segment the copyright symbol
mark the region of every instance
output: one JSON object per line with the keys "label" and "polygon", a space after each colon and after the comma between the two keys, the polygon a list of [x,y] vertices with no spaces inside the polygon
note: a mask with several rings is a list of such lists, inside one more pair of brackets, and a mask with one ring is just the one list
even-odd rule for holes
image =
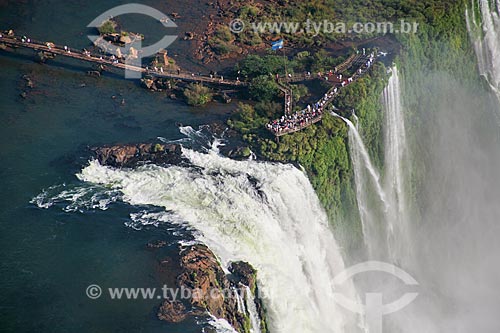
{"label": "copyright symbol", "polygon": [[238,19],[235,19],[230,22],[229,27],[231,32],[238,34],[242,32],[243,32],[244,28],[245,28],[245,24],[242,20]]}
{"label": "copyright symbol", "polygon": [[102,294],[102,290],[100,286],[95,284],[90,284],[86,289],[86,294],[88,298],[93,299],[98,299],[101,295]]}

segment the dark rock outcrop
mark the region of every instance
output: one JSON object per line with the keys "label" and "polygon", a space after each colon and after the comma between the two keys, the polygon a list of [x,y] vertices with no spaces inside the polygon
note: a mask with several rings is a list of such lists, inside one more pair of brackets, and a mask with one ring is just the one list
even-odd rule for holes
{"label": "dark rock outcrop", "polygon": [[174,80],[171,79],[161,78],[150,76],[146,76],[145,78],[141,79],[141,83],[143,87],[152,91],[173,91],[176,85]]}
{"label": "dark rock outcrop", "polygon": [[177,165],[187,163],[187,161],[182,155],[181,145],[172,144],[158,144],[147,143],[145,144],[130,144],[109,146],[105,147],[93,148],[92,150],[96,158],[101,165],[106,165],[114,167],[125,167],[130,168],[147,163],[153,163],[159,165]]}
{"label": "dark rock outcrop", "polygon": [[[181,272],[177,277],[176,282],[178,288],[184,288],[193,291],[189,302],[192,307],[192,313],[199,314],[208,311],[216,317],[226,319],[238,332],[245,333],[250,332],[250,317],[245,311],[239,311],[238,302],[235,292],[244,295],[246,289],[243,285],[248,286],[253,292],[257,292],[256,277],[257,272],[250,264],[243,262],[232,263],[230,267],[231,275],[226,275],[214,254],[205,245],[197,244],[186,248],[181,251],[179,261]],[[186,312],[180,305],[168,300],[161,305],[158,317],[163,320],[181,319]],[[260,312],[260,317],[264,318],[263,307],[259,299],[255,298],[256,305]],[[261,332],[267,332],[265,320],[262,320]]]}
{"label": "dark rock outcrop", "polygon": [[158,313],[158,319],[173,323],[177,323],[181,322],[186,319],[188,313],[183,303],[179,301],[175,301],[166,300],[160,307]]}
{"label": "dark rock outcrop", "polygon": [[151,249],[158,248],[162,248],[166,246],[168,244],[165,241],[161,240],[155,240],[157,241],[149,242],[147,245],[148,248],[153,248]]}
{"label": "dark rock outcrop", "polygon": [[256,277],[257,271],[248,263],[241,261],[231,263],[229,267],[229,271],[233,274],[233,278],[237,281],[245,285],[250,287],[253,293],[255,294],[255,289],[257,285]]}

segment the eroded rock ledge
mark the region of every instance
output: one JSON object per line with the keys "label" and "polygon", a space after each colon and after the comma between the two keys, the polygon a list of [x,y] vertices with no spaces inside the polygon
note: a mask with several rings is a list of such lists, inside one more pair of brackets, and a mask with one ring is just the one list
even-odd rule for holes
{"label": "eroded rock ledge", "polygon": [[[260,299],[253,296],[258,294],[256,279],[256,270],[249,264],[245,262],[233,262],[229,268],[231,274],[226,274],[214,254],[205,245],[197,244],[182,249],[179,262],[181,271],[176,280],[177,288],[189,289],[192,293],[192,297],[187,300],[165,300],[160,307],[158,313],[158,319],[179,323],[191,315],[202,315],[207,311],[217,318],[226,319],[238,332],[249,333],[251,328],[250,315],[245,306],[243,309],[235,294],[236,291],[245,299],[246,285],[253,295],[247,295],[247,301],[255,303],[260,318],[265,318],[264,308]],[[261,319],[261,332],[267,332],[267,326],[265,320]]]}
{"label": "eroded rock ledge", "polygon": [[180,145],[173,144],[147,143],[143,143],[139,144],[121,144],[117,145],[100,147],[91,149],[96,158],[101,165],[106,165],[114,167],[123,167],[130,168],[149,163],[160,165],[177,165],[189,162],[182,156],[182,149]]}

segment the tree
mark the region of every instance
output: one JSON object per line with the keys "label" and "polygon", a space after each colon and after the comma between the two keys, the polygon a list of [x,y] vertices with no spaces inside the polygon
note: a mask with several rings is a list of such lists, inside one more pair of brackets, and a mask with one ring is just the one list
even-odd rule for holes
{"label": "tree", "polygon": [[249,91],[252,98],[258,101],[270,101],[277,97],[279,93],[279,89],[277,84],[274,79],[269,76],[262,75],[252,79]]}
{"label": "tree", "polygon": [[212,100],[213,95],[210,89],[206,87],[201,84],[189,84],[187,88],[184,91],[184,95],[186,99],[187,104],[194,106],[200,106],[204,105],[208,103]]}
{"label": "tree", "polygon": [[114,21],[107,19],[109,20],[104,21],[98,29],[100,34],[103,35],[116,33],[116,29],[117,25]]}

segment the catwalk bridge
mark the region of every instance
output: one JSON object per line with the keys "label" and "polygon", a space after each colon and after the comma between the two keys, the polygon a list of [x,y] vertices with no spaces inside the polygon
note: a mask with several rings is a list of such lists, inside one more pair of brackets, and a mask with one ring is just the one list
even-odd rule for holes
{"label": "catwalk bridge", "polygon": [[[95,54],[85,50],[81,50],[59,45],[49,42],[41,42],[14,35],[3,35],[0,39],[0,48],[8,51],[12,51],[18,48],[25,48],[44,53],[44,54],[54,56],[61,56],[95,64],[117,68],[123,70],[128,70],[149,75],[160,78],[175,79],[188,82],[194,82],[237,87],[245,87],[250,84],[246,81],[237,79],[211,75],[201,75],[183,71],[163,71],[125,63],[127,62],[122,59],[117,59],[113,57],[100,54]],[[312,75],[309,73],[296,74],[289,74],[279,80],[285,83],[296,83],[316,79],[316,75]],[[353,54],[340,65],[337,68],[337,72],[342,72],[360,62],[364,62],[364,57],[359,54]]]}
{"label": "catwalk bridge", "polygon": [[42,42],[31,40],[27,41],[24,37],[14,36],[7,36],[3,35],[0,39],[0,47],[6,51],[10,51],[19,48],[25,48],[44,53],[48,55],[56,56],[61,56],[95,64],[117,68],[123,70],[128,70],[149,75],[160,78],[175,79],[188,82],[196,82],[216,85],[238,87],[243,87],[248,86],[247,82],[234,79],[228,79],[221,77],[198,75],[181,71],[172,72],[166,71],[162,72],[135,65],[128,64],[121,59],[116,59],[115,57],[98,54],[94,54],[88,51],[83,50],[79,50],[65,46],[56,45],[49,42]]}
{"label": "catwalk bridge", "polygon": [[[318,73],[288,74],[283,77],[277,77],[278,87],[284,95],[284,114],[282,118],[270,122],[266,127],[277,137],[299,131],[321,120],[325,107],[331,103],[338,94],[341,88],[353,82],[369,69],[374,59],[374,54],[366,55],[359,52],[350,56],[341,64],[327,73]],[[195,74],[179,70],[173,72],[153,69],[131,64],[114,56],[93,53],[84,49],[80,50],[64,46],[56,45],[50,42],[41,42],[10,34],[2,35],[0,37],[0,50],[13,51],[18,48],[31,49],[38,52],[42,52],[44,56],[51,57],[60,56],[100,65],[106,68],[115,68],[149,75],[155,77],[223,86],[238,87],[249,87],[249,82],[243,80],[227,78],[220,76]],[[292,91],[289,84],[307,81],[320,78],[332,84],[331,89],[316,103],[298,112],[292,113]],[[356,73],[348,78],[343,77],[342,73],[353,67],[357,68]]]}

